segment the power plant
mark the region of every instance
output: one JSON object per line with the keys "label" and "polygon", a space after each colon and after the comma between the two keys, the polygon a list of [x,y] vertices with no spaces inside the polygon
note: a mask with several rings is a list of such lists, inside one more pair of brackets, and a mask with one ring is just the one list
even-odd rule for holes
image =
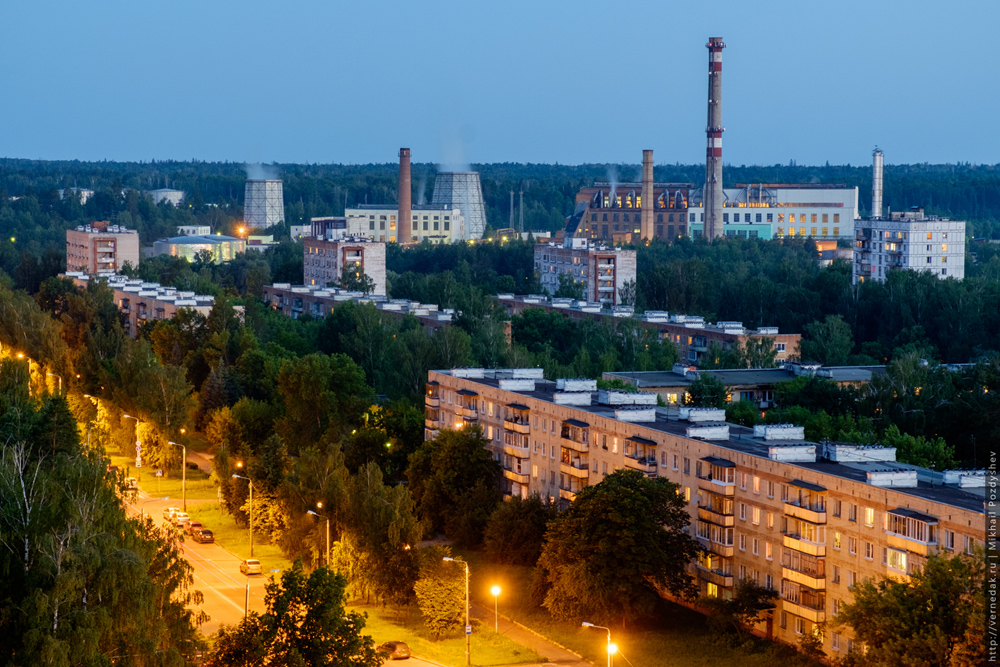
{"label": "power plant", "polygon": [[873,153],[873,179],[872,206],[870,216],[873,219],[878,219],[882,217],[883,199],[883,152],[876,147]]}
{"label": "power plant", "polygon": [[722,217],[724,200],[722,170],[722,134],[724,130],[722,123],[722,51],[725,47],[721,37],[711,37],[707,45],[709,52],[708,119],[706,130],[707,138],[705,186],[703,192],[705,214],[704,225],[704,235],[710,239],[723,236],[723,222]]}
{"label": "power plant", "polygon": [[284,222],[283,189],[282,181],[275,179],[262,180],[254,179],[247,179],[245,188],[244,219],[249,228],[267,228]]}
{"label": "power plant", "polygon": [[440,172],[436,175],[432,197],[432,204],[445,205],[460,209],[464,218],[465,226],[465,234],[467,239],[481,239],[486,226],[486,216],[479,173],[471,172]]}
{"label": "power plant", "polygon": [[397,218],[398,222],[398,240],[399,244],[409,243],[412,239],[411,210],[411,187],[410,148],[401,148],[399,152],[398,208]]}
{"label": "power plant", "polygon": [[653,238],[654,221],[653,200],[653,150],[643,150],[642,168],[641,207],[641,240],[648,241]]}

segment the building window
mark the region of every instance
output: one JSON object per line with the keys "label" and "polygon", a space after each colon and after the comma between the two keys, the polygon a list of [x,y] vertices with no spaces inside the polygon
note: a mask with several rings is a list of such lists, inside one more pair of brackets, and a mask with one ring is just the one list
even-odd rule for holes
{"label": "building window", "polygon": [[834,564],[833,568],[832,579],[832,583],[836,584],[840,584],[840,567]]}
{"label": "building window", "polygon": [[747,473],[741,471],[740,476],[740,487],[742,490],[746,490]]}
{"label": "building window", "polygon": [[856,572],[852,570],[848,570],[848,579],[847,584],[849,588],[855,587],[857,577]]}
{"label": "building window", "polygon": [[714,598],[718,597],[718,585],[710,582],[707,585],[707,597]]}
{"label": "building window", "polygon": [[851,555],[856,555],[857,553],[856,538],[852,537],[848,537],[848,550]]}
{"label": "building window", "polygon": [[831,649],[835,651],[840,651],[840,638],[841,636],[839,632],[833,632],[831,639]]}
{"label": "building window", "polygon": [[752,543],[752,552],[754,556],[759,555],[759,542],[757,538],[753,538]]}
{"label": "building window", "polygon": [[841,549],[841,533],[834,531],[833,534],[833,547],[836,551]]}
{"label": "building window", "polygon": [[739,505],[739,516],[740,520],[746,520],[746,504],[741,502]]}
{"label": "building window", "polygon": [[723,221],[724,223],[728,223],[729,221],[729,215],[728,213],[724,213],[723,216]]}
{"label": "building window", "polygon": [[781,611],[779,617],[779,626],[784,629],[788,628],[787,627],[787,612]]}
{"label": "building window", "polygon": [[755,526],[760,524],[761,509],[758,507],[752,507],[752,522]]}
{"label": "building window", "polygon": [[955,535],[954,531],[944,531],[944,546],[947,550],[954,551],[955,547]]}
{"label": "building window", "polygon": [[857,522],[857,512],[858,506],[855,504],[851,504],[849,507],[849,513],[848,520],[853,522]]}
{"label": "building window", "polygon": [[799,617],[795,617],[795,622],[794,631],[796,635],[803,635],[805,632],[805,620]]}
{"label": "building window", "polygon": [[684,459],[684,474],[686,475],[690,474],[690,459],[686,457]]}
{"label": "building window", "polygon": [[774,513],[769,511],[768,513],[767,511],[767,528],[769,529],[773,529],[774,525]]}
{"label": "building window", "polygon": [[816,223],[817,221],[817,214],[813,213],[815,214],[811,214],[810,222],[812,223]]}
{"label": "building window", "polygon": [[739,549],[742,551],[746,551],[746,536],[741,534],[739,537]]}
{"label": "building window", "polygon": [[774,498],[774,491],[775,485],[773,481],[768,481],[768,490],[767,494],[768,498]]}
{"label": "building window", "polygon": [[753,493],[758,494],[760,493],[760,478],[757,476],[753,476]]}
{"label": "building window", "polygon": [[865,526],[870,527],[874,527],[875,517],[875,509],[866,507],[864,509],[864,522]]}
{"label": "building window", "polygon": [[841,517],[841,508],[842,502],[839,500],[832,500],[832,515],[835,517]]}
{"label": "building window", "polygon": [[[773,560],[773,545],[769,542],[765,542],[765,558],[768,560]],[[770,582],[768,586],[770,589]]]}
{"label": "building window", "polygon": [[972,555],[974,550],[975,544],[975,538],[969,536],[965,536],[964,541],[964,552],[968,555]]}
{"label": "building window", "polygon": [[873,560],[874,556],[874,544],[866,541],[865,544],[865,558],[868,560]]}
{"label": "building window", "polygon": [[673,455],[673,461],[672,468],[675,472],[679,469],[678,466],[678,455],[674,454],[676,455]]}

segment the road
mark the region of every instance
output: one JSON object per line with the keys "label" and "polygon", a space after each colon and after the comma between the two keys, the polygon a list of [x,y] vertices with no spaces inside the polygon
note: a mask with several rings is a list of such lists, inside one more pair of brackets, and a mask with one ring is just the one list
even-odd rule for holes
{"label": "road", "polygon": [[[217,544],[199,544],[186,535],[182,547],[182,554],[193,567],[194,588],[203,593],[204,601],[197,608],[209,615],[209,620],[200,627],[200,631],[207,636],[217,631],[222,624],[231,625],[238,624],[243,617],[249,589],[249,609],[260,613],[264,611],[264,596],[267,576],[255,575],[247,578],[239,571],[240,559]],[[129,507],[134,514],[140,514],[140,506],[157,521],[161,518],[163,507],[175,504],[176,500],[153,500],[140,488],[135,504]]]}

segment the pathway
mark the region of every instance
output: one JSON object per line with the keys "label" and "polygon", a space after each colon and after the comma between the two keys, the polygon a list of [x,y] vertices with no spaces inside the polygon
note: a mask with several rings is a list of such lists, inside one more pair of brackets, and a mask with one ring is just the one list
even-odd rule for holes
{"label": "pathway", "polygon": [[[594,667],[594,665],[577,654],[519,623],[499,614],[499,631],[514,641],[532,650],[548,660],[548,664],[556,664],[568,667]],[[494,620],[494,611],[478,603],[471,603],[471,615],[482,623],[487,628]]]}

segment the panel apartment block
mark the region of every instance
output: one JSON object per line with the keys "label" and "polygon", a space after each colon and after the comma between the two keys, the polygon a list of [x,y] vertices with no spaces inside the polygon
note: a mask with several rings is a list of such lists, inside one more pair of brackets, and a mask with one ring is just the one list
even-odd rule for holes
{"label": "panel apartment block", "polygon": [[[650,477],[663,477],[677,484],[689,510],[691,535],[700,543],[704,554],[689,568],[704,596],[728,596],[740,579],[751,579],[780,593],[776,608],[756,628],[761,634],[791,643],[836,617],[841,604],[852,599],[850,587],[863,579],[889,575],[905,580],[934,552],[970,552],[985,539],[984,483],[982,471],[937,472],[895,462],[895,449],[846,443],[814,443],[803,440],[802,429],[790,425],[747,428],[725,423],[723,411],[657,408],[648,395],[597,391],[595,380],[542,380],[539,369],[430,371],[425,402],[425,438],[432,438],[441,429],[481,428],[494,458],[502,463],[507,494],[526,497],[534,493],[567,506],[581,490],[621,468],[635,469]],[[830,658],[844,656],[854,646],[850,630],[827,625],[822,647]]]}
{"label": "panel apartment block", "polygon": [[591,245],[584,239],[571,239],[566,242],[573,245],[558,245],[553,243],[537,244],[534,250],[534,266],[543,287],[550,295],[556,293],[560,286],[559,277],[563,275],[583,284],[586,301],[614,307],[620,303],[620,291],[627,283],[636,281],[636,251]]}
{"label": "panel apartment block", "polygon": [[345,267],[358,268],[374,281],[374,295],[386,295],[385,243],[372,241],[366,237],[355,237],[331,241],[313,238],[304,239],[304,284],[323,286],[340,283]]}
{"label": "panel apartment block", "polygon": [[133,267],[138,267],[140,258],[138,231],[111,224],[107,221],[96,221],[87,226],[79,226],[66,232],[67,271],[82,272],[91,275],[118,273],[127,261]]}
{"label": "panel apartment block", "polygon": [[917,208],[907,212],[893,212],[889,218],[859,220],[855,224],[855,242],[853,268],[853,283],[873,280],[884,282],[891,269],[905,269],[930,272],[943,280],[950,277],[960,280],[964,278],[965,256],[966,222],[924,215],[923,209]]}

